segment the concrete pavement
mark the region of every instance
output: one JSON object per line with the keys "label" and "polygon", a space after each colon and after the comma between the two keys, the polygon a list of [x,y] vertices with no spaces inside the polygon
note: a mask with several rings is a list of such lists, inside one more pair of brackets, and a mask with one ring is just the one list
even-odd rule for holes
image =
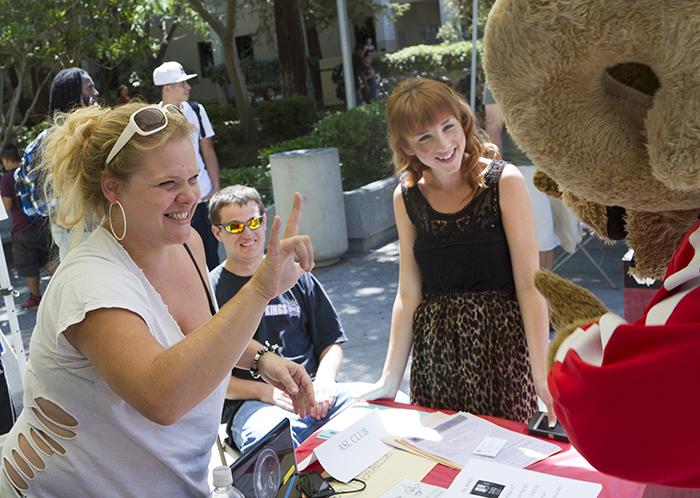
{"label": "concrete pavement", "polygon": [[[338,380],[374,382],[382,371],[387,346],[392,308],[398,281],[398,242],[393,242],[381,248],[365,253],[349,254],[338,263],[329,267],[316,269],[314,273],[324,286],[341,317],[348,339],[345,349],[345,361]],[[613,289],[602,274],[596,268],[583,251],[579,250],[557,269],[557,273],[590,290],[614,312],[623,315],[623,280],[621,259],[627,248],[622,244],[607,246],[597,239],[592,238],[584,247],[594,261],[616,285],[618,289]],[[402,390],[408,393],[408,370],[402,384]]]}
{"label": "concrete pavement", "polygon": [[[398,241],[368,252],[348,254],[332,266],[317,269],[313,272],[323,284],[339,313],[349,339],[345,347],[345,361],[339,380],[373,382],[381,372],[386,352],[392,307],[398,280]],[[558,273],[589,289],[611,309],[619,314],[623,314],[622,275],[621,259],[626,249],[623,243],[607,247],[596,239],[592,239],[585,247],[593,259],[617,286],[614,290],[581,250],[576,253],[558,269]],[[36,317],[36,309],[22,310],[19,306],[29,295],[23,280],[16,277],[10,266],[14,286],[23,293],[16,300],[20,325],[26,349]],[[3,309],[0,318],[2,330],[8,333],[7,312]],[[401,389],[408,392],[407,374]],[[48,283],[48,277],[43,277],[42,288]]]}

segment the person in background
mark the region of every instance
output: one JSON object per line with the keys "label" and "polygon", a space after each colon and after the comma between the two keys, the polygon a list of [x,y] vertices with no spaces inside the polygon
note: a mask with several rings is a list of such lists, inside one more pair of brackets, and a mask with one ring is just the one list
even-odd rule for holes
{"label": "person in background", "polygon": [[12,144],[7,144],[1,149],[0,158],[5,171],[0,180],[0,193],[5,210],[12,217],[12,258],[13,264],[19,276],[25,278],[30,294],[27,300],[20,305],[24,309],[38,307],[41,300],[40,285],[40,271],[42,267],[50,276],[54,273],[56,266],[55,258],[51,253],[51,243],[48,225],[46,218],[29,219],[20,206],[15,187],[14,171],[20,166],[21,159],[17,147]]}
{"label": "person in background", "polygon": [[371,63],[371,52],[365,50],[362,57],[363,69],[362,75],[363,83],[361,90],[363,100],[367,105],[377,100],[377,75],[375,70]]}
{"label": "person in background", "polygon": [[207,202],[212,193],[220,190],[219,167],[218,160],[213,142],[214,131],[212,127],[205,108],[199,103],[190,100],[190,87],[188,80],[195,78],[197,74],[187,74],[179,62],[167,61],[156,68],[153,73],[153,83],[161,88],[162,103],[174,105],[181,110],[189,122],[193,125],[192,140],[195,151],[195,156],[200,172],[198,180],[200,185],[201,197],[192,220],[192,225],[199,234],[204,244],[208,270],[215,268],[219,263],[218,242],[212,233],[209,221]]}
{"label": "person in background", "polygon": [[275,99],[275,93],[273,88],[269,87],[268,87],[264,90],[263,95],[263,100],[266,101],[271,101]]}
{"label": "person in background", "polygon": [[371,56],[376,50],[371,37],[367,36],[363,39],[364,47],[363,45],[364,52],[368,53]]}
{"label": "person in background", "polygon": [[[90,74],[78,67],[71,67],[60,70],[51,82],[49,101],[48,124],[52,124],[54,113],[65,113],[80,108],[96,104],[99,93]],[[41,217],[48,220],[51,201],[45,199],[40,175],[35,172],[41,160],[43,145],[48,130],[44,130],[25,148],[21,166],[15,172],[16,187],[20,196],[31,197],[31,207],[27,208],[23,205],[26,214],[31,217]],[[59,252],[59,260],[65,259],[70,249],[85,238],[75,233],[75,238],[70,238],[68,230],[51,219],[50,226],[51,237]],[[30,195],[33,191],[37,195]]]}
{"label": "person in background", "polygon": [[532,162],[518,147],[508,132],[499,104],[495,101],[487,85],[484,90],[485,130],[491,140],[499,149],[503,158],[518,167],[525,180],[531,200],[539,251],[539,263],[541,268],[551,269],[554,263],[554,250],[561,243],[554,229],[554,218],[551,204],[547,195],[537,189],[534,185],[533,180],[536,169]]}
{"label": "person in background", "polygon": [[24,409],[4,442],[0,455],[0,496],[62,497],[66,496],[140,498],[148,494],[172,498],[205,497],[209,491],[207,474],[232,364],[251,370],[289,395],[295,410],[303,416],[314,404],[312,383],[302,366],[279,357],[251,339],[269,301],[314,267],[312,248],[308,236],[296,236],[302,200],[296,193],[284,240],[280,240],[280,219],[273,220],[267,258],[250,280],[232,300],[218,310],[207,279],[203,244],[190,222],[200,198],[197,163],[191,138],[192,126],[176,107],[131,103],[111,109],[91,106],[57,117],[45,140],[42,163],[52,197],[58,201],[52,217],[80,235],[90,226],[93,232],[61,262],[43,298],[32,335],[24,388]]}
{"label": "person in background", "polygon": [[131,100],[128,87],[123,84],[118,86],[117,93],[118,94],[117,101],[117,105],[123,105],[129,103]]}
{"label": "person in background", "polygon": [[[335,382],[343,360],[342,344],[347,340],[338,315],[319,281],[310,273],[305,273],[296,283],[269,302],[253,339],[277,347],[280,355],[303,366],[313,380],[316,404],[305,418],[294,414],[290,397],[277,388],[253,378],[245,371],[234,369],[228,385],[222,420],[226,423],[229,439],[244,453],[284,418],[290,419],[294,443],[298,445],[352,401],[347,388]],[[226,250],[226,260],[209,273],[218,303],[222,305],[237,295],[264,262],[266,219],[260,194],[253,188],[241,185],[227,187],[213,195],[209,203],[211,220],[214,233]]]}
{"label": "person in background", "polygon": [[534,274],[538,267],[537,246],[527,189],[516,166],[486,157],[497,152],[493,145],[485,143],[475,131],[473,114],[464,100],[448,85],[426,78],[414,78],[403,81],[390,96],[386,110],[389,139],[395,169],[401,180],[394,194],[394,207],[400,247],[399,284],[392,315],[388,352],[380,379],[362,396],[368,399],[395,398],[412,348],[410,394],[412,403],[437,409],[460,410],[525,422],[538,410],[537,393],[553,415],[546,379],[546,357],[548,341],[548,319],[546,303],[534,286]]}

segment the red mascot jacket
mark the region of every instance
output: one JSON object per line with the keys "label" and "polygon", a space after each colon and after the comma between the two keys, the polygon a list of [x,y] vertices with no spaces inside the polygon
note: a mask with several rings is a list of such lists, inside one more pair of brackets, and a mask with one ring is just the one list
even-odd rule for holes
{"label": "red mascot jacket", "polygon": [[548,380],[557,415],[574,445],[587,460],[600,471],[629,480],[681,487],[700,488],[700,222],[696,222],[684,237],[668,267],[663,286],[654,297],[641,319],[631,325],[613,313],[604,314],[597,323],[578,329],[564,341],[558,350]]}

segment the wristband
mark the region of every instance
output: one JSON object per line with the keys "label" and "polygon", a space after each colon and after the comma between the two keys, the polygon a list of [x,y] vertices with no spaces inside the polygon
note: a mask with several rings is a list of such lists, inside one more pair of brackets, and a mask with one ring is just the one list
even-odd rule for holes
{"label": "wristband", "polygon": [[265,341],[265,344],[257,351],[255,355],[249,371],[253,379],[258,379],[262,376],[258,373],[259,367],[259,362],[264,354],[270,352],[275,353],[280,347],[276,344],[272,345],[267,341]]}

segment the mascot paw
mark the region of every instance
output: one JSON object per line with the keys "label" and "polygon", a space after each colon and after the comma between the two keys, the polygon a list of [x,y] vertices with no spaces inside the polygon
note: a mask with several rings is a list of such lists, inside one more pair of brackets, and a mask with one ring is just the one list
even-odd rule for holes
{"label": "mascot paw", "polygon": [[538,270],[535,275],[535,285],[538,290],[545,298],[548,304],[551,322],[557,333],[550,346],[549,359],[550,366],[558,348],[566,337],[579,327],[595,322],[608,311],[604,304],[589,291],[558,275],[548,270]]}

